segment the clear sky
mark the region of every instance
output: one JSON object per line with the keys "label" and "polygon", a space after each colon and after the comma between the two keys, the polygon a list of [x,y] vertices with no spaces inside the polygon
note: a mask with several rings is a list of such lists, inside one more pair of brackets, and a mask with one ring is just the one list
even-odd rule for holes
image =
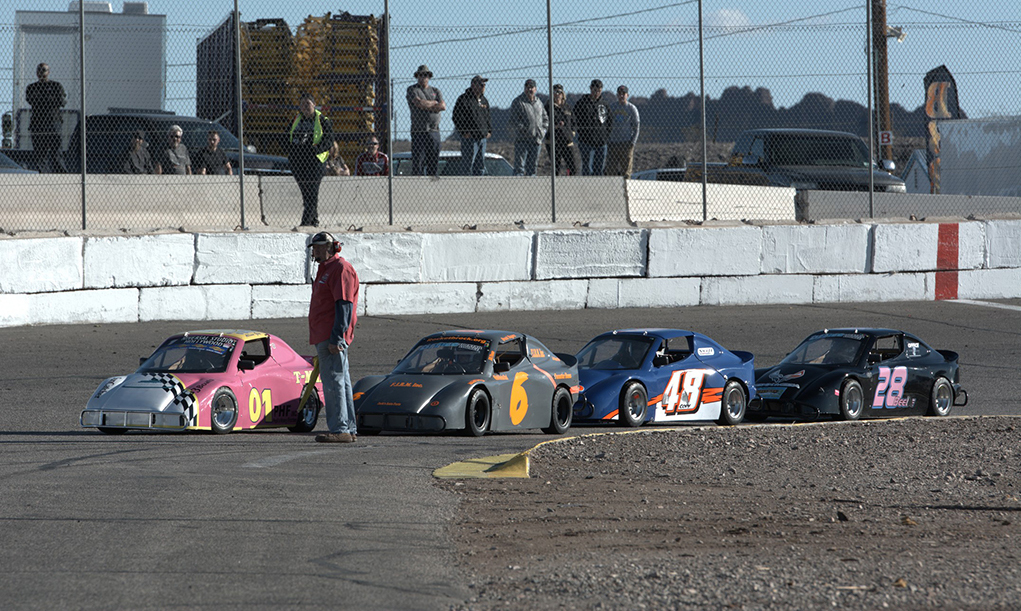
{"label": "clear sky", "polygon": [[[771,91],[776,107],[789,107],[810,91],[867,104],[865,37],[869,0],[822,0],[780,3],[757,0],[704,0],[706,93],[715,98],[728,86],[766,87]],[[487,94],[494,106],[507,108],[527,77],[538,80],[540,93],[547,91],[546,0],[521,0],[486,3],[456,0],[425,3],[420,0],[390,0],[393,86],[400,100],[418,64],[428,64],[450,105],[476,72],[491,78]],[[569,92],[586,92],[590,78],[601,78],[608,88],[627,83],[633,96],[648,96],[661,89],[673,97],[699,91],[698,46],[698,4],[696,0],[669,1],[552,0],[554,82],[562,82]],[[1021,115],[1021,1],[963,2],[959,0],[887,1],[887,21],[907,33],[902,44],[889,39],[890,100],[912,110],[923,104],[922,76],[929,70],[944,63],[956,77],[962,105],[971,116]],[[194,44],[233,10],[233,0],[149,0],[149,13],[167,15],[168,108],[187,114],[194,113]],[[308,16],[329,13],[380,14],[385,10],[382,0],[282,2],[278,0],[240,0],[243,21],[282,17],[294,29]],[[12,49],[15,10],[68,10],[68,0],[0,0],[0,38]],[[11,55],[0,57],[0,85],[10,81]],[[0,94],[0,102],[10,105],[10,94]],[[112,3],[114,12],[121,12],[121,0]],[[450,130],[449,115],[441,128]]]}

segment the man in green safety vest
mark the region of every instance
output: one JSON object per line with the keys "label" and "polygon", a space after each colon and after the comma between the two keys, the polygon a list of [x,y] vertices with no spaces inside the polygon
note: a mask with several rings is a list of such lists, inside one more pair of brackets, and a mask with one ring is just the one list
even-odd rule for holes
{"label": "man in green safety vest", "polygon": [[330,119],[317,110],[311,93],[303,93],[299,101],[299,111],[290,127],[288,139],[289,159],[290,167],[301,192],[303,201],[302,226],[315,226],[319,225],[318,210],[318,197],[324,164],[329,155],[329,151],[334,139]]}

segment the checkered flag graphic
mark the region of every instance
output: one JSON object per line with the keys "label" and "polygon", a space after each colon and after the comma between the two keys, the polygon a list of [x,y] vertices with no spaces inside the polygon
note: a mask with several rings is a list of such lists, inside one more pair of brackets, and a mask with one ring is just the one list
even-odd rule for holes
{"label": "checkered flag graphic", "polygon": [[194,394],[186,388],[180,380],[175,375],[164,373],[150,375],[153,380],[162,384],[162,388],[167,392],[173,395],[173,404],[181,407],[184,413],[188,426],[194,426],[197,421],[197,402]]}

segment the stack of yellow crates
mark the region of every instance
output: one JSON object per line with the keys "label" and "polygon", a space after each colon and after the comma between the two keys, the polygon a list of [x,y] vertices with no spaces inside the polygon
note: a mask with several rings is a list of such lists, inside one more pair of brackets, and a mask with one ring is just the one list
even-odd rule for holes
{"label": "stack of yellow crates", "polygon": [[241,37],[241,55],[242,91],[245,102],[244,118],[246,143],[254,144],[261,153],[285,155],[284,141],[286,130],[296,111],[296,97],[292,90],[295,76],[295,49],[294,38],[286,22],[281,19],[264,19],[242,24]]}
{"label": "stack of yellow crates", "polygon": [[314,95],[317,103],[331,120],[343,156],[350,166],[356,156],[363,151],[365,138],[374,133],[374,89],[379,58],[379,19],[372,17],[356,17],[346,13],[335,15],[328,13],[322,17],[309,16],[298,28],[294,38],[295,53],[293,86],[297,94],[306,90]]}

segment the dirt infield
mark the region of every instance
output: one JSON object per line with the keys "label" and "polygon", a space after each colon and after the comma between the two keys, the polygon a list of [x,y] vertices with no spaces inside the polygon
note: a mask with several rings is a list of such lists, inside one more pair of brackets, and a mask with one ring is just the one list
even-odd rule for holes
{"label": "dirt infield", "polygon": [[1021,419],[1015,417],[974,417],[791,425],[648,428],[629,434],[576,437],[534,449],[530,479],[442,481],[436,484],[462,496],[452,532],[473,596],[457,609],[885,609],[1021,609]]}

